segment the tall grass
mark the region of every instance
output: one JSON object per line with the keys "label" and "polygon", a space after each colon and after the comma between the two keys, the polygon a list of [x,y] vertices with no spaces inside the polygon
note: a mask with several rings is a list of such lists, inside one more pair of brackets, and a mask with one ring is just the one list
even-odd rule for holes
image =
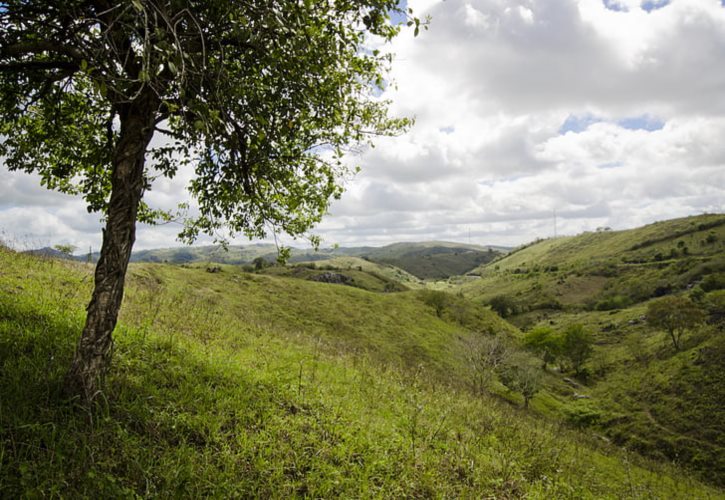
{"label": "tall grass", "polygon": [[[428,370],[437,342],[413,350],[415,343],[459,327],[435,322],[414,297],[400,297],[400,317],[372,323],[381,328],[428,318],[433,325],[426,335],[425,324],[410,337],[400,328],[400,339],[372,335],[365,315],[347,318],[339,303],[323,304],[307,323],[265,295],[299,285],[298,294],[325,297],[331,286],[225,272],[209,275],[202,270],[149,266],[136,268],[116,337],[114,363],[103,392],[90,409],[64,398],[60,387],[82,325],[90,284],[90,267],[28,257],[0,248],[0,497],[288,497],[633,498],[718,498],[722,492],[703,486],[675,469],[643,461],[597,441],[485,397],[475,397],[449,380],[437,368]],[[355,290],[344,299],[376,311],[378,296]],[[456,356],[444,354],[439,366],[455,367]],[[330,334],[333,328],[343,331],[340,340]]]}

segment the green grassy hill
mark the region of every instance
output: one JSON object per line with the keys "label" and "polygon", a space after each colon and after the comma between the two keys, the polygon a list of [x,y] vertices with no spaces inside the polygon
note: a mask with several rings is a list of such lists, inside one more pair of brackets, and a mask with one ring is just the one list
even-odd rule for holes
{"label": "green grassy hill", "polygon": [[[486,247],[446,242],[421,242],[417,243],[397,243],[381,247],[352,247],[324,248],[317,250],[292,248],[289,263],[325,261],[342,258],[359,258],[388,267],[392,266],[397,267],[419,279],[438,279],[465,273],[498,256],[507,249],[500,247]],[[256,258],[262,258],[271,263],[277,260],[277,248],[270,244],[256,244],[244,246],[229,246],[228,251],[218,246],[185,247],[149,250],[133,252],[131,262],[181,263],[208,262],[230,264],[251,264]],[[401,276],[404,280],[409,278]]]}
{"label": "green grassy hill", "polygon": [[398,267],[419,278],[429,280],[444,279],[452,276],[465,274],[480,265],[489,262],[502,254],[492,248],[486,248],[438,242],[432,242],[425,244],[410,244],[402,243],[390,245],[364,256],[370,260]]}
{"label": "green grassy hill", "polygon": [[584,433],[576,432],[492,397],[473,395],[467,388],[466,342],[480,335],[516,335],[516,331],[494,315],[460,297],[453,297],[443,313],[437,312],[419,291],[386,294],[280,276],[249,274],[228,265],[211,274],[202,266],[132,265],[127,295],[116,337],[114,364],[94,408],[88,409],[62,397],[62,380],[80,330],[93,272],[87,265],[32,257],[0,248],[0,497],[288,497],[631,498],[723,498],[722,491],[704,485],[671,466],[645,460]]}
{"label": "green grassy hill", "polygon": [[498,295],[508,296],[527,310],[555,309],[560,307],[614,309],[673,292],[682,291],[701,281],[706,288],[715,289],[725,287],[725,214],[699,216],[660,222],[636,229],[624,231],[606,231],[540,241],[513,251],[491,265],[483,265],[475,271],[482,278],[464,285],[464,293],[484,301]]}
{"label": "green grassy hill", "polygon": [[[657,223],[629,231],[587,233],[577,236],[541,241],[517,250],[494,263],[479,268],[480,279],[463,283],[457,290],[478,303],[499,302],[502,314],[526,331],[542,325],[560,331],[573,324],[582,324],[595,338],[594,354],[585,367],[585,375],[574,388],[562,381],[563,374],[550,378],[548,394],[551,398],[541,410],[557,418],[576,419],[586,414],[591,429],[605,434],[616,443],[650,456],[683,464],[716,483],[725,485],[725,414],[722,410],[725,392],[722,376],[725,366],[725,344],[722,323],[725,281],[725,215],[705,215]],[[665,333],[650,327],[644,320],[648,305],[660,297],[670,295],[692,297],[701,309],[710,315],[709,322],[687,333],[682,351],[676,352]],[[573,399],[575,394],[587,396],[582,400]]]}
{"label": "green grassy hill", "polygon": [[284,267],[274,266],[263,270],[264,274],[295,277],[305,279],[315,279],[315,277],[332,271],[350,279],[346,284],[371,291],[384,292],[400,291],[424,288],[425,282],[401,269],[391,265],[378,263],[363,259],[359,257],[346,256],[344,257],[336,257],[320,261],[297,262]]}

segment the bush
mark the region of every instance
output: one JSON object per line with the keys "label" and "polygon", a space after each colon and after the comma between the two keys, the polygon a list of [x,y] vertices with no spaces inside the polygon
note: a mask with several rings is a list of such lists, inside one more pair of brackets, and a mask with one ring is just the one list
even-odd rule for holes
{"label": "bush", "polygon": [[602,421],[602,412],[589,401],[583,400],[579,400],[570,407],[565,410],[567,421],[571,424],[579,428],[590,427],[596,425]]}
{"label": "bush", "polygon": [[613,295],[615,296],[608,297],[597,302],[594,308],[599,311],[606,311],[620,309],[628,307],[631,303],[631,301],[628,297],[621,295]]}
{"label": "bush", "polygon": [[593,351],[593,339],[590,333],[580,324],[575,324],[570,326],[564,331],[561,343],[561,352],[570,362],[577,375],[583,375],[582,369],[585,362],[590,358]]}
{"label": "bush", "polygon": [[715,273],[709,275],[705,277],[700,285],[704,291],[709,292],[709,291],[720,290],[725,289],[725,273]]}
{"label": "bush", "polygon": [[499,379],[504,386],[512,391],[521,393],[524,398],[524,407],[528,408],[529,402],[541,388],[541,373],[537,367],[533,366],[529,357],[522,354],[513,354],[498,367],[497,372]]}
{"label": "bush", "polygon": [[524,345],[543,359],[543,367],[545,370],[549,363],[554,363],[561,354],[561,338],[552,328],[545,326],[539,326],[527,333],[524,338]]}
{"label": "bush", "polygon": [[489,302],[490,308],[502,317],[502,318],[506,318],[518,312],[518,308],[516,303],[509,297],[501,295],[492,298]]}
{"label": "bush", "polygon": [[448,302],[449,296],[447,293],[441,291],[431,290],[425,290],[421,292],[420,296],[422,300],[425,304],[434,308],[437,316],[441,317],[443,312],[445,309]]}

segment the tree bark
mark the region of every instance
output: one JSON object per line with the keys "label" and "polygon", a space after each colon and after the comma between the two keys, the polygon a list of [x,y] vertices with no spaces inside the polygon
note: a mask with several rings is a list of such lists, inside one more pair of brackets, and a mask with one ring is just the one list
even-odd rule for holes
{"label": "tree bark", "polygon": [[138,209],[145,186],[144,173],[145,153],[154,131],[155,112],[158,106],[154,93],[146,92],[134,101],[120,106],[119,115],[121,126],[118,142],[113,152],[111,183],[111,192],[100,255],[95,271],[94,288],[91,300],[87,308],[87,318],[70,369],[66,376],[66,389],[70,395],[79,396],[86,401],[93,400],[102,388],[102,380],[110,365],[113,345],[112,333],[116,324],[123,297],[126,271],[135,239],[135,229]]}

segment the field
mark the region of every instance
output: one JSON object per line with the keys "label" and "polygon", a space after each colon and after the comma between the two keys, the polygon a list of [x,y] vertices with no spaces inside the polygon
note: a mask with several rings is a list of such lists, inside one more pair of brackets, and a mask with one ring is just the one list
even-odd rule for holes
{"label": "field", "polygon": [[64,397],[61,383],[82,324],[92,271],[84,264],[27,256],[2,248],[0,256],[0,495],[4,497],[232,496],[286,498],[292,496],[327,497],[670,498],[722,498],[722,492],[669,465],[651,461],[610,444],[590,432],[578,431],[499,397],[471,393],[465,349],[467,342],[479,335],[518,336],[517,331],[488,310],[456,297],[441,312],[430,306],[423,291],[384,293],[287,277],[247,273],[228,265],[211,274],[203,266],[133,265],[121,322],[117,330],[113,366],[93,409]]}

